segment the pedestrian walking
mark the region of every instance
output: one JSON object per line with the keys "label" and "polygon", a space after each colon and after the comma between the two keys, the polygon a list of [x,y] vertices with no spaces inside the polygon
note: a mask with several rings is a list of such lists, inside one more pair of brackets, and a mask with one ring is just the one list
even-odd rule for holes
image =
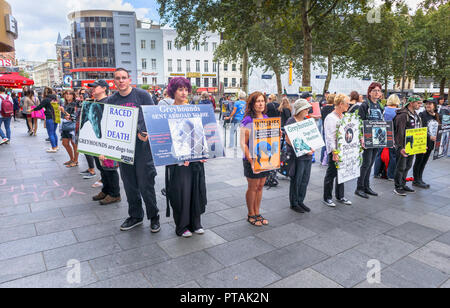
{"label": "pedestrian walking", "polygon": [[405,138],[407,129],[413,129],[422,127],[422,123],[421,118],[417,115],[416,111],[420,109],[422,102],[421,98],[416,95],[410,97],[404,107],[397,111],[396,117],[394,119],[394,134],[395,138],[396,154],[397,159],[395,173],[395,186],[394,193],[401,196],[405,196],[409,193],[413,193],[416,191],[406,185],[406,177],[413,164],[414,159],[414,155],[408,155],[405,150],[406,142]]}
{"label": "pedestrian walking", "polygon": [[336,182],[335,196],[337,201],[345,205],[352,205],[352,202],[344,197],[345,190],[344,183],[338,185],[336,162],[338,162],[340,158],[337,149],[337,133],[340,122],[344,116],[344,113],[348,111],[350,98],[344,94],[337,94],[334,101],[335,110],[328,115],[325,120],[324,125],[326,140],[326,145],[328,156],[328,167],[324,181],[324,204],[330,207],[336,207],[336,205],[332,199],[333,183]]}
{"label": "pedestrian walking", "polygon": [[151,232],[155,233],[160,231],[159,212],[157,205],[155,189],[155,178],[157,174],[153,161],[148,139],[148,135],[141,107],[143,105],[155,105],[147,91],[131,87],[131,80],[128,70],[118,67],[114,73],[114,81],[118,92],[108,98],[108,104],[139,108],[138,125],[137,136],[135,150],[135,160],[134,165],[120,163],[120,172],[126,194],[129,207],[129,216],[121,227],[121,231],[127,231],[143,224],[144,212],[142,206],[142,198],[146,207],[147,218],[151,221]]}
{"label": "pedestrian walking", "polygon": [[[11,122],[14,112],[14,104],[11,96],[6,94],[6,90],[4,86],[0,86],[0,135],[1,137],[0,144],[5,144],[3,143],[9,144],[11,139],[11,131],[10,126]],[[5,128],[5,134],[2,129],[3,124]]]}
{"label": "pedestrian walking", "polygon": [[244,174],[247,179],[248,185],[246,196],[246,201],[248,209],[248,216],[247,221],[251,224],[259,227],[269,224],[268,220],[263,217],[260,213],[260,209],[264,186],[266,179],[270,172],[254,172],[254,159],[251,155],[249,145],[250,141],[253,137],[252,127],[254,119],[262,119],[269,118],[267,115],[267,98],[262,92],[254,92],[248,97],[245,116],[241,124],[241,145],[244,155],[243,162],[244,170]]}
{"label": "pedestrian walking", "polygon": [[38,106],[40,103],[37,97],[35,97],[34,92],[34,91],[28,88],[23,94],[24,95],[22,98],[23,103],[22,107],[23,109],[23,113],[26,119],[28,130],[28,134],[31,136],[36,136],[37,134],[38,122],[38,118],[34,117],[34,119],[32,116],[32,112],[30,112],[33,106]]}
{"label": "pedestrian walking", "polygon": [[[367,199],[371,196],[379,196],[370,186],[370,179],[373,166],[378,152],[378,148],[365,148],[363,144],[364,151],[363,152],[363,161],[360,170],[360,177],[358,178],[356,192],[355,190],[355,195]],[[380,100],[382,96],[382,84],[375,82],[368,87],[368,98],[366,102],[362,103],[359,107],[359,112],[358,114],[362,121],[368,120],[373,121],[383,121],[383,108],[380,103]]]}
{"label": "pedestrian walking", "polygon": [[[187,161],[182,164],[172,165],[166,166],[166,183],[167,217],[170,217],[170,207],[172,208],[176,229],[176,234],[185,238],[191,237],[193,233],[201,235],[205,233],[201,221],[201,215],[205,213],[207,200],[204,163],[207,161],[191,162]],[[188,79],[182,77],[178,77],[171,80],[168,87],[168,93],[174,101],[174,105],[187,105],[187,98],[192,89],[191,85]]]}

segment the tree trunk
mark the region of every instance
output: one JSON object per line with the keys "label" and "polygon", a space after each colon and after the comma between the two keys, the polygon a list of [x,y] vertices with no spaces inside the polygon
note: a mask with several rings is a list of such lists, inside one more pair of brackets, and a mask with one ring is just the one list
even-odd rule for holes
{"label": "tree trunk", "polygon": [[312,31],[308,16],[308,11],[310,8],[311,4],[309,0],[305,0],[301,6],[302,18],[302,29],[304,41],[303,59],[302,76],[302,86],[307,87],[311,87],[311,75],[312,53]]}
{"label": "tree trunk", "polygon": [[242,62],[243,69],[242,76],[242,87],[244,92],[248,94],[249,86],[249,57],[247,48],[246,48],[243,53]]}
{"label": "tree trunk", "polygon": [[275,67],[273,68],[272,68],[276,76],[277,86],[278,101],[281,102],[282,94],[282,88],[281,73],[279,68]]}
{"label": "tree trunk", "polygon": [[386,74],[384,77],[385,89],[385,96],[384,94],[386,101],[388,97],[388,84],[389,78]]}
{"label": "tree trunk", "polygon": [[329,88],[330,82],[332,77],[333,69],[333,65],[332,61],[333,57],[331,50],[329,53],[328,51],[328,64],[327,71],[328,69],[327,76],[324,87],[323,92],[323,96],[325,93]]}
{"label": "tree trunk", "polygon": [[445,77],[441,79],[440,86],[440,96],[443,97],[444,97],[445,91],[446,78]]}

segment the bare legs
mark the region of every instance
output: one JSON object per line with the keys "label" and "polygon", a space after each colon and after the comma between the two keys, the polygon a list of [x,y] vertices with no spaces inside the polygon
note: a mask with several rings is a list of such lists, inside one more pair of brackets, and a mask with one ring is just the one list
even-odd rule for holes
{"label": "bare legs", "polygon": [[70,161],[66,163],[72,163],[75,167],[78,163],[78,158],[79,154],[77,151],[77,145],[70,139],[64,138],[62,141],[62,143],[68,154],[70,158]]}
{"label": "bare legs", "polygon": [[[248,210],[248,216],[252,217],[260,215],[260,207],[262,198],[263,190],[266,178],[257,179],[253,179],[247,178],[248,184],[248,189],[246,195],[246,199]],[[256,221],[255,226],[262,226],[263,224],[267,224],[267,221]],[[255,220],[253,218],[253,223]]]}

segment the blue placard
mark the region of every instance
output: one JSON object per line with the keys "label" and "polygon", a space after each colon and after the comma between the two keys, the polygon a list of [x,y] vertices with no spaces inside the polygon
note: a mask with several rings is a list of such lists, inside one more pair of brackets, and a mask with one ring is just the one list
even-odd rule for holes
{"label": "blue placard", "polygon": [[370,81],[371,79],[371,77],[363,77],[362,80],[366,81]]}
{"label": "blue placard", "polygon": [[262,75],[262,79],[271,79],[274,77],[271,75]]}
{"label": "blue placard", "polygon": [[149,136],[149,141],[155,166],[161,166],[178,164],[187,161],[194,161],[207,160],[224,157],[225,154],[216,119],[211,105],[174,105],[166,106],[162,105],[160,106],[142,106],[145,121]]}
{"label": "blue placard", "polygon": [[326,79],[327,77],[327,75],[316,75],[316,79]]}

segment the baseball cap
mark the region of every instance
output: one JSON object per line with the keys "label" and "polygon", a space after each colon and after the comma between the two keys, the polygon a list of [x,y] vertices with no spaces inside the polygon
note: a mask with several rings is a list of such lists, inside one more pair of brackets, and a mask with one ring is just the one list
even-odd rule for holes
{"label": "baseball cap", "polygon": [[312,95],[308,92],[303,92],[300,97],[302,98],[300,99],[306,99],[310,97],[312,97]]}
{"label": "baseball cap", "polygon": [[421,102],[423,100],[419,97],[421,96],[416,95],[412,95],[414,96],[409,97],[405,105],[406,106],[407,106],[411,103],[417,102]]}
{"label": "baseball cap", "polygon": [[430,97],[426,99],[423,101],[424,104],[429,103],[436,103],[436,100],[434,98]]}
{"label": "baseball cap", "polygon": [[108,89],[109,89],[109,84],[104,80],[97,80],[93,83],[88,84],[89,87],[95,87],[99,86],[104,87]]}
{"label": "baseball cap", "polygon": [[302,99],[298,99],[294,104],[294,115],[296,115],[300,113],[302,111],[306,109],[308,109],[312,107],[310,103],[305,99],[301,98]]}

